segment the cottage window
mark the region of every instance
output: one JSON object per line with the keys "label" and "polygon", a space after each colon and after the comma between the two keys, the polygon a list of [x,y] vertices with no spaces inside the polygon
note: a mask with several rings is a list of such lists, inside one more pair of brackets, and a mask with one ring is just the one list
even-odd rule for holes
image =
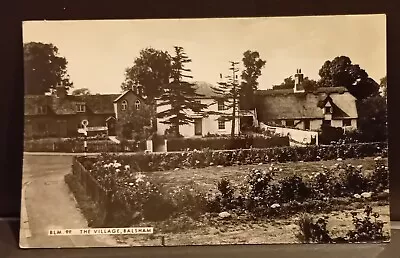
{"label": "cottage window", "polygon": [[331,120],[323,120],[323,124],[326,125],[331,126]]}
{"label": "cottage window", "polygon": [[331,112],[331,107],[325,107],[325,114],[330,114]]}
{"label": "cottage window", "polygon": [[140,108],[140,104],[141,104],[139,100],[136,100],[135,105],[136,110],[139,110]]}
{"label": "cottage window", "polygon": [[309,130],[310,128],[310,120],[306,119],[308,120],[304,120],[304,128],[305,130]]}
{"label": "cottage window", "polygon": [[123,110],[127,110],[127,108],[128,102],[125,100],[123,100],[121,104],[121,109]]}
{"label": "cottage window", "polygon": [[224,130],[225,128],[225,120],[223,119],[219,119],[218,122],[218,129],[220,130]]}
{"label": "cottage window", "polygon": [[294,120],[286,120],[286,126],[294,126]]}
{"label": "cottage window", "polygon": [[342,122],[344,127],[347,126],[351,126],[351,119],[344,119]]}
{"label": "cottage window", "polygon": [[218,100],[218,110],[220,111],[221,110],[225,110],[225,108],[224,101],[222,100]]}
{"label": "cottage window", "polygon": [[38,111],[37,109],[38,113],[39,114],[46,114],[47,112],[47,107],[45,106],[38,106]]}
{"label": "cottage window", "polygon": [[77,112],[85,112],[86,111],[86,107],[85,104],[77,104]]}

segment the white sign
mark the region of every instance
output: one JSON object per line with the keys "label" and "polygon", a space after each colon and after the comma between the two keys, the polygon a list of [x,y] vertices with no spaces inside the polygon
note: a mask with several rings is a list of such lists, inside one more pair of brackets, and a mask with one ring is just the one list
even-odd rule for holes
{"label": "white sign", "polygon": [[130,227],[128,228],[93,228],[71,229],[51,229],[48,231],[48,235],[51,236],[55,236],[62,235],[60,236],[71,235],[108,235],[127,234],[131,235],[146,234],[153,234],[153,227]]}
{"label": "white sign", "polygon": [[85,127],[87,127],[89,123],[88,120],[82,120],[81,124]]}
{"label": "white sign", "polygon": [[78,133],[85,134],[86,132],[87,131],[83,128],[79,128],[78,131]]}

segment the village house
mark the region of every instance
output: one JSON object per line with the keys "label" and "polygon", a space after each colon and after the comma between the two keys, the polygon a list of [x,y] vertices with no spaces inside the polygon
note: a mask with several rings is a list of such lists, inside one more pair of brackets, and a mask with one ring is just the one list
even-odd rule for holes
{"label": "village house", "polygon": [[[179,130],[181,135],[185,137],[201,137],[208,134],[218,134],[216,135],[230,134],[231,131],[232,121],[227,121],[220,119],[220,115],[214,114],[207,114],[207,113],[220,112],[228,115],[232,114],[232,109],[228,109],[223,101],[216,101],[215,98],[218,97],[212,89],[213,85],[209,83],[200,81],[202,82],[194,82],[196,93],[201,95],[203,95],[195,98],[199,103],[207,105],[207,108],[205,116],[188,111],[188,114],[194,118],[194,124],[180,125]],[[157,134],[164,135],[165,132],[171,125],[161,123],[165,119],[157,119]],[[170,105],[159,106],[160,100],[157,100],[157,113],[171,108]],[[235,121],[235,131],[238,132],[239,128],[239,117]]]}
{"label": "village house", "polygon": [[255,94],[256,96],[256,106],[258,121],[261,123],[273,125],[301,129],[301,130],[320,131],[322,123],[334,127],[340,127],[346,130],[352,130],[357,129],[357,123],[358,115],[356,103],[356,98],[344,87],[323,87],[311,92],[305,92],[302,86],[303,75],[299,69],[295,76],[295,85],[293,89],[265,90],[257,90]]}
{"label": "village house", "polygon": [[121,94],[107,94],[85,95],[76,96],[72,95],[68,95],[66,90],[63,86],[58,86],[53,94],[47,95],[25,95],[25,128],[24,133],[25,137],[70,137],[79,135],[77,130],[83,127],[83,123],[87,123],[88,135],[95,134],[102,134],[115,135],[117,120],[123,118],[124,114],[133,110],[138,110],[146,105],[145,101],[141,96],[141,89],[137,88],[127,91]]}

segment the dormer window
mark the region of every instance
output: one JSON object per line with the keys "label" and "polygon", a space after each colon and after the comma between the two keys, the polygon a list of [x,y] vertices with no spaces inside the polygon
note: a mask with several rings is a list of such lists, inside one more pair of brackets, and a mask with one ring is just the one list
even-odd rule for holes
{"label": "dormer window", "polygon": [[85,104],[78,104],[76,105],[77,109],[77,112],[85,112],[86,111],[86,107]]}
{"label": "dormer window", "polygon": [[224,101],[222,100],[218,100],[218,109],[219,111],[224,110],[225,110],[225,108]]}
{"label": "dormer window", "polygon": [[332,107],[325,107],[325,114],[331,114],[332,109],[330,108]]}
{"label": "dormer window", "polygon": [[140,104],[141,104],[139,100],[136,100],[135,105],[136,110],[140,110]]}
{"label": "dormer window", "polygon": [[125,100],[123,100],[121,104],[121,109],[123,110],[127,110],[128,102]]}
{"label": "dormer window", "polygon": [[41,105],[42,106],[38,106],[37,111],[38,114],[46,114],[47,112],[47,106]]}

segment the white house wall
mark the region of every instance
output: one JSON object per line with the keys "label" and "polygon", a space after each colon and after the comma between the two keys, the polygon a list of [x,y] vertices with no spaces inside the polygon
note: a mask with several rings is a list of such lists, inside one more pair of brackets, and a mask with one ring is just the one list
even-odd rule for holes
{"label": "white house wall", "polygon": [[[225,123],[225,130],[218,129],[218,121],[219,115],[210,115],[206,117],[202,117],[202,135],[213,134],[230,134],[231,130],[231,126],[232,122],[227,120]],[[180,133],[185,137],[196,137],[195,132],[195,128],[194,124],[189,124],[187,125],[182,125],[179,127]],[[203,105],[204,104],[209,105],[206,111],[218,111],[218,106],[213,99],[199,99]],[[171,126],[166,124],[161,123],[162,119],[157,119],[157,134],[164,135],[166,129],[167,129]],[[166,105],[162,106],[157,106],[157,113],[164,111],[170,108],[170,105]],[[240,121],[238,117],[235,121],[235,133],[237,134],[239,131],[239,127]],[[228,110],[224,110],[227,114],[231,114],[232,109]],[[189,115],[192,115],[196,116],[193,112],[188,112]]]}
{"label": "white house wall", "polygon": [[312,119],[314,120],[310,120],[310,130],[315,131],[317,131],[321,129],[322,121],[322,119]]}

